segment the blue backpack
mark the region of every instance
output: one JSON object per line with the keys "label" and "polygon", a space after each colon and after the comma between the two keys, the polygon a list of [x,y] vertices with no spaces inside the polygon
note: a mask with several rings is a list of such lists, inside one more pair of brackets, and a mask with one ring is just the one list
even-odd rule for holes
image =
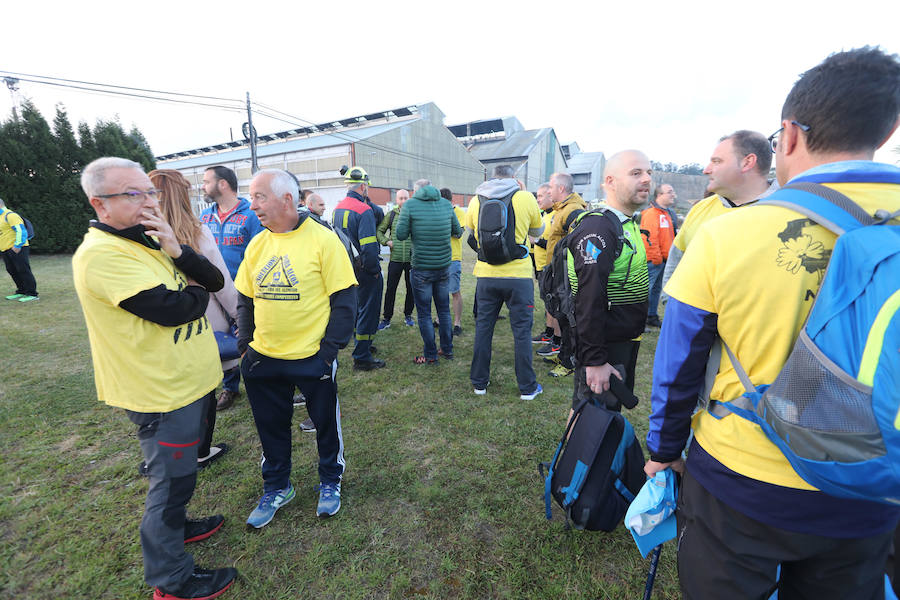
{"label": "blue backpack", "polygon": [[754,386],[729,347],[722,343],[747,392],[735,401],[716,403],[709,410],[716,416],[727,414],[722,408],[758,424],[806,482],[832,496],[860,499],[900,505],[900,227],[887,224],[900,213],[877,212],[874,218],[843,194],[814,183],[791,184],[759,204],[779,205],[797,211],[838,235],[823,281],[812,308],[784,367],[771,385]]}

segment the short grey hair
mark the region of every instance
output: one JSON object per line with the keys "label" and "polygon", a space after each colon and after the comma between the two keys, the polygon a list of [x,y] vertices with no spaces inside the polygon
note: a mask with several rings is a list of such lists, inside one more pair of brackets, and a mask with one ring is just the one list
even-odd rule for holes
{"label": "short grey hair", "polygon": [[418,180],[414,183],[414,192],[425,186],[431,185],[431,181],[428,179],[423,178]]}
{"label": "short grey hair", "polygon": [[296,178],[291,174],[283,170],[277,169],[262,169],[256,173],[255,177],[266,175],[270,175],[269,186],[273,194],[280,198],[287,194],[291,196],[293,208],[296,210],[300,193],[298,184]]}
{"label": "short grey hair", "polygon": [[552,175],[552,179],[555,179],[557,185],[561,185],[567,194],[571,194],[574,190],[574,180],[571,174],[558,172]]}
{"label": "short grey hair", "polygon": [[546,188],[549,189],[551,186],[552,185],[548,182],[544,182],[546,183],[542,183],[537,189],[537,191],[539,191]]}
{"label": "short grey hair", "polygon": [[137,169],[144,173],[142,165],[134,161],[128,159],[117,157],[101,157],[93,161],[86,166],[82,172],[80,180],[83,191],[90,198],[98,195],[105,182],[106,171],[113,169],[124,168]]}
{"label": "short grey hair", "polygon": [[515,172],[510,165],[498,165],[493,168],[492,177],[497,179],[510,178],[514,178]]}

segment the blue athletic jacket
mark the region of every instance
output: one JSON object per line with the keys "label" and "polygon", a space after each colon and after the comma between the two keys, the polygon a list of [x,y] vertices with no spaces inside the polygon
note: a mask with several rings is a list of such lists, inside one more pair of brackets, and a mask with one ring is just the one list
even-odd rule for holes
{"label": "blue athletic jacket", "polygon": [[250,202],[243,198],[239,198],[238,206],[230,213],[223,224],[219,219],[217,204],[213,204],[201,213],[201,222],[209,228],[213,235],[232,278],[236,277],[238,268],[243,258],[245,250],[251,239],[258,233],[264,229],[254,212],[250,208]]}

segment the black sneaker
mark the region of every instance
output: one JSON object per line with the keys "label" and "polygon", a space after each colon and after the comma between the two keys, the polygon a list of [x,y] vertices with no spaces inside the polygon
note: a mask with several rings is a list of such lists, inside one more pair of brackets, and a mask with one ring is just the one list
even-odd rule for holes
{"label": "black sneaker", "polygon": [[546,344],[552,341],[552,330],[546,330],[541,333],[537,335],[532,338],[532,344]]}
{"label": "black sneaker", "polygon": [[223,526],[225,518],[221,515],[214,515],[200,519],[192,519],[188,518],[185,520],[184,535],[184,542],[189,543],[204,540],[211,536]]}
{"label": "black sneaker", "polygon": [[145,477],[149,477],[149,469],[145,461],[142,460],[139,464],[138,467],[138,471],[140,476]]}
{"label": "black sneaker", "polygon": [[661,328],[661,321],[657,315],[653,315],[647,317],[646,324],[649,327]]}
{"label": "black sneaker", "polygon": [[210,447],[210,454],[205,457],[198,457],[198,471],[204,469],[210,465],[210,464],[219,459],[227,453],[230,447],[225,443],[219,443]]}
{"label": "black sneaker", "polygon": [[455,337],[462,335],[463,332],[461,326],[458,325],[453,327],[452,334]]}
{"label": "black sneaker", "polygon": [[537,351],[537,355],[545,357],[550,356],[558,355],[560,351],[560,342],[555,341],[551,341]]}
{"label": "black sneaker", "polygon": [[353,369],[361,371],[370,371],[385,367],[386,365],[384,360],[372,358],[374,359],[367,361],[363,361],[354,359]]}
{"label": "black sneaker", "polygon": [[299,424],[299,429],[304,432],[312,432],[312,433],[316,432],[316,428],[311,418],[308,418]]}
{"label": "black sneaker", "polygon": [[234,582],[238,572],[234,568],[204,569],[194,567],[193,572],[188,580],[176,589],[166,590],[157,587],[154,592],[153,600],[192,600],[216,598],[226,591]]}

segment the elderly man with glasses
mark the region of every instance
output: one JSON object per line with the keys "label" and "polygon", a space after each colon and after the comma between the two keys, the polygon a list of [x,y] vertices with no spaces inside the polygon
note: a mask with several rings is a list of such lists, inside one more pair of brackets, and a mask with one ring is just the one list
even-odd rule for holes
{"label": "elderly man with glasses", "polygon": [[73,277],[89,334],[98,400],[123,409],[135,425],[150,481],[140,531],[146,583],[156,587],[154,598],[205,598],[219,595],[232,584],[237,572],[232,568],[209,570],[197,568],[184,543],[205,539],[224,525],[221,514],[197,520],[186,518],[186,505],[195,491],[198,447],[204,428],[203,418],[221,376],[217,344],[205,315],[210,293],[221,289],[225,280],[217,268],[186,245],[178,245],[173,231],[159,211],[158,193],[139,164],[126,159],[107,157],[95,160],[84,169],[80,183],[97,215],[73,258]]}

